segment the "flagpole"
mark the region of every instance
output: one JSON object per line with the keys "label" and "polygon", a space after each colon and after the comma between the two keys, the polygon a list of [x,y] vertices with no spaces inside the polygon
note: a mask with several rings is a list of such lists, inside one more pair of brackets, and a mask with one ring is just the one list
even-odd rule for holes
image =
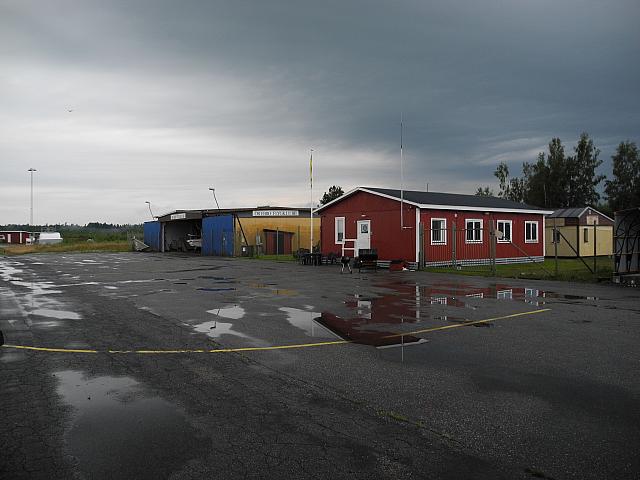
{"label": "flagpole", "polygon": [[401,229],[405,228],[404,227],[403,216],[404,184],[403,163],[403,117],[401,111],[400,132],[400,165],[401,183],[400,187],[401,193],[400,213]]}
{"label": "flagpole", "polygon": [[313,149],[310,149],[310,253],[313,253],[313,168],[312,163]]}

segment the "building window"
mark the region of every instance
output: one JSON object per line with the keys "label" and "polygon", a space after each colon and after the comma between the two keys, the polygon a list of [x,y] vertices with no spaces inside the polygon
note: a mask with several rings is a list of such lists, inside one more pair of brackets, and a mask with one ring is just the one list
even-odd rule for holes
{"label": "building window", "polygon": [[512,220],[497,220],[497,230],[503,235],[498,236],[498,243],[510,243],[512,239]]}
{"label": "building window", "polygon": [[589,230],[588,228],[584,228],[583,231],[583,239],[584,243],[588,243],[589,241]]}
{"label": "building window", "polygon": [[431,218],[431,245],[446,245],[446,219],[436,218]]}
{"label": "building window", "polygon": [[345,232],[345,217],[335,217],[335,244],[344,244]]}
{"label": "building window", "polygon": [[466,243],[482,243],[482,231],[483,221],[480,219],[468,219],[465,221],[466,239]]}
{"label": "building window", "polygon": [[445,296],[434,296],[430,298],[430,304],[437,305],[435,304],[446,305],[448,304],[448,298]]}
{"label": "building window", "polygon": [[525,243],[538,243],[538,221],[525,221]]}

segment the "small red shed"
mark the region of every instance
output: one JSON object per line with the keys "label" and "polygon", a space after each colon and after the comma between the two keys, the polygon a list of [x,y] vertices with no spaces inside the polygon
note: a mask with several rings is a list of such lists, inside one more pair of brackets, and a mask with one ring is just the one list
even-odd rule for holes
{"label": "small red shed", "polygon": [[321,220],[321,246],[323,254],[335,253],[356,256],[360,250],[375,249],[380,260],[400,259],[428,266],[455,264],[476,264],[489,263],[495,254],[496,263],[518,263],[544,260],[544,216],[551,211],[496,197],[364,187],[358,187],[318,209]]}
{"label": "small red shed", "polygon": [[0,231],[0,243],[13,244],[23,244],[27,243],[27,239],[30,237],[30,233],[26,231]]}

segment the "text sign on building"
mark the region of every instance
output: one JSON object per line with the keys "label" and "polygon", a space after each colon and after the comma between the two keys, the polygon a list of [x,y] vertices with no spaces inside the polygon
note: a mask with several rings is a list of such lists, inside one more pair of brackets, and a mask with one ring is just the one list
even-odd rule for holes
{"label": "text sign on building", "polygon": [[175,214],[171,214],[170,219],[173,220],[186,219],[186,213],[179,213]]}
{"label": "text sign on building", "polygon": [[255,217],[264,217],[281,216],[285,216],[290,217],[299,216],[299,211],[295,210],[254,210],[251,214]]}

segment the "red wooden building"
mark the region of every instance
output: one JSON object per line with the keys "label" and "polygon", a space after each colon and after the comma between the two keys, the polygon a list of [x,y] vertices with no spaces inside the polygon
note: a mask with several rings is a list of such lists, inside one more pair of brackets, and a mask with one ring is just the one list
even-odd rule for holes
{"label": "red wooden building", "polygon": [[429,266],[455,264],[477,264],[488,263],[495,254],[496,263],[509,263],[539,261],[544,261],[544,215],[552,212],[527,205],[496,197],[415,191],[410,191],[365,187],[358,187],[318,209],[321,220],[321,246],[323,254],[335,253],[356,256],[361,249],[376,249],[379,260],[391,260],[400,259]]}
{"label": "red wooden building", "polygon": [[30,237],[30,233],[26,231],[0,231],[0,243],[13,244],[23,244],[27,243],[27,239]]}

